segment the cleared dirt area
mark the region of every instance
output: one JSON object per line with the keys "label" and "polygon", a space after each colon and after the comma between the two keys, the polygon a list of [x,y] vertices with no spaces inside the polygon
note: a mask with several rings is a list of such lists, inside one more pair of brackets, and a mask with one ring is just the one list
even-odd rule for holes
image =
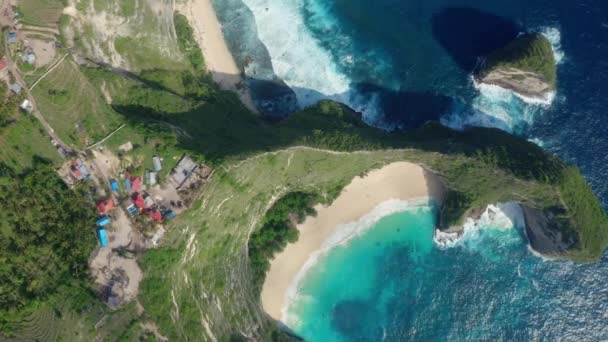
{"label": "cleared dirt area", "polygon": [[48,41],[37,39],[28,39],[28,44],[31,48],[36,56],[36,60],[35,65],[38,68],[50,65],[52,61],[56,58],[56,49],[53,41]]}
{"label": "cleared dirt area", "polygon": [[137,263],[133,251],[141,250],[144,246],[142,237],[132,226],[127,216],[121,208],[113,211],[111,215],[113,219],[111,226],[108,230],[108,243],[107,247],[99,247],[92,257],[89,264],[92,275],[104,299],[110,307],[117,307],[136,298],[138,291],[139,284],[142,278],[142,272]]}
{"label": "cleared dirt area", "polygon": [[105,181],[108,181],[120,172],[120,160],[112,152],[108,150],[97,149],[93,151],[94,158],[93,163],[95,166],[97,171],[102,175]]}

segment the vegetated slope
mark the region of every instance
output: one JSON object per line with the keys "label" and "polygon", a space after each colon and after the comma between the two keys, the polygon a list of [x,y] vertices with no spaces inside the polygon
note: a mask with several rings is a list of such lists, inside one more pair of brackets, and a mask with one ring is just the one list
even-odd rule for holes
{"label": "vegetated slope", "polygon": [[5,165],[1,165],[0,177],[0,275],[0,327],[4,331],[14,322],[18,321],[40,302],[55,294],[61,286],[76,286],[81,281],[87,279],[87,261],[95,243],[92,224],[97,216],[83,189],[71,190],[59,179],[50,165],[43,161],[36,161],[30,171],[17,175]]}
{"label": "vegetated slope", "polygon": [[89,1],[73,1],[66,10],[61,22],[63,40],[69,47],[73,47],[81,56],[109,64],[116,67],[131,71],[137,71],[156,68],[171,69],[179,69],[184,59],[178,48],[173,20],[173,3],[169,1],[157,0],[126,0],[122,1],[98,0]]}
{"label": "vegetated slope", "polygon": [[486,59],[485,63],[479,71],[476,76],[481,82],[498,85],[526,96],[539,97],[545,96],[549,92],[555,90],[557,82],[557,68],[551,44],[544,35],[537,33],[521,35],[505,47],[491,53]]}
{"label": "vegetated slope", "polygon": [[71,58],[67,58],[54,70],[38,83],[32,91],[42,114],[64,142],[81,149],[101,139],[114,130],[124,121],[122,117],[116,114],[105,101],[99,89],[93,88],[88,80]]}

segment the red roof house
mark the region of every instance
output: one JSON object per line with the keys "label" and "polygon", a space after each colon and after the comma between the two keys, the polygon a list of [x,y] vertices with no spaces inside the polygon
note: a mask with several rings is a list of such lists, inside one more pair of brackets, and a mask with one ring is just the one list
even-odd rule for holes
{"label": "red roof house", "polygon": [[132,199],[133,205],[134,203],[136,207],[141,210],[142,209],[145,207],[145,202],[143,196],[139,193],[135,193],[134,195],[133,193]]}
{"label": "red roof house", "polygon": [[108,199],[106,200],[102,200],[98,202],[97,207],[98,210],[101,215],[105,214],[114,208],[114,203],[112,199]]}
{"label": "red roof house", "polygon": [[5,58],[4,56],[1,60],[0,58],[0,72],[4,70],[7,66],[7,63]]}
{"label": "red roof house", "polygon": [[156,222],[162,222],[163,218],[162,215],[159,210],[155,209],[154,209],[150,211],[151,218]]}
{"label": "red roof house", "polygon": [[136,176],[138,177],[132,177],[131,180],[131,189],[134,191],[140,191],[141,189],[142,184],[142,180],[140,176]]}

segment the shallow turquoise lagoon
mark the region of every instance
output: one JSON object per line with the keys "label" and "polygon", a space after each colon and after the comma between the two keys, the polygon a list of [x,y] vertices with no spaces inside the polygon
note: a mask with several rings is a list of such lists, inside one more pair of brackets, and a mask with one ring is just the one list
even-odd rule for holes
{"label": "shallow turquoise lagoon", "polygon": [[580,340],[591,340],[608,335],[602,317],[605,317],[608,273],[601,265],[606,263],[605,259],[598,263],[581,265],[566,261],[553,261],[540,258],[529,250],[523,231],[517,227],[501,228],[489,222],[484,226],[469,230],[463,239],[449,247],[438,246],[433,240],[436,213],[434,207],[424,206],[385,217],[346,244],[335,247],[318,259],[301,280],[298,292],[288,309],[288,325],[299,335],[310,341],[391,341],[414,340],[424,341],[459,340],[529,340],[541,337],[548,339],[566,336]]}

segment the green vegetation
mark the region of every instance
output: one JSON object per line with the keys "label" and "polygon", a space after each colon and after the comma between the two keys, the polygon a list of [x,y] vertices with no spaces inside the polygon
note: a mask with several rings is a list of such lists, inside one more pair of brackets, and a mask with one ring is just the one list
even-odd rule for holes
{"label": "green vegetation", "polygon": [[608,244],[608,228],[606,224],[607,220],[606,213],[576,167],[571,167],[566,168],[563,172],[559,185],[561,197],[568,212],[571,224],[578,231],[577,238],[577,244],[571,252],[574,258],[585,261],[594,260],[601,256],[602,253]]}
{"label": "green vegetation", "polygon": [[71,60],[65,59],[53,72],[48,75],[34,88],[33,92],[41,113],[56,131],[63,141],[79,148],[83,148],[101,139],[120,126],[123,120],[106,103],[100,90],[93,87],[77,66]]}
{"label": "green vegetation", "polygon": [[93,224],[96,218],[94,207],[83,205],[89,202],[86,194],[82,189],[71,190],[58,178],[49,164],[38,160],[32,170],[22,175],[16,175],[4,165],[0,181],[0,278],[0,326],[4,327],[26,307],[55,293],[59,286],[71,284],[75,280],[87,279],[87,261],[95,243]]}
{"label": "green vegetation", "polygon": [[19,0],[19,13],[23,14],[22,22],[29,25],[49,27],[55,27],[61,17],[63,8],[67,6],[67,2],[64,0]]}
{"label": "green vegetation", "polygon": [[0,82],[0,160],[18,173],[32,166],[32,156],[37,156],[54,161],[59,161],[59,155],[55,148],[50,144],[50,140],[37,120],[30,115],[20,112],[18,105],[26,98],[23,92],[19,95],[12,94],[4,82]]}
{"label": "green vegetation", "polygon": [[121,12],[124,17],[130,17],[135,15],[136,11],[137,4],[136,0],[122,0],[120,3]]}
{"label": "green vegetation", "polygon": [[250,259],[254,284],[256,291],[261,291],[265,276],[270,267],[270,261],[276,253],[280,252],[285,248],[287,244],[297,241],[299,233],[294,224],[302,223],[307,216],[317,214],[312,206],[318,201],[317,196],[310,194],[299,192],[292,192],[279,199],[266,214],[260,226],[251,236],[248,242],[249,259]]}
{"label": "green vegetation", "polygon": [[204,61],[202,52],[194,38],[192,29],[188,22],[188,19],[183,15],[175,11],[174,18],[174,22],[179,46],[181,51],[191,63],[192,67],[196,70],[200,70],[204,69]]}
{"label": "green vegetation", "polygon": [[487,58],[486,67],[485,65],[483,73],[498,68],[515,68],[524,71],[532,72],[542,76],[554,89],[556,85],[556,65],[550,41],[542,34],[536,33],[534,34],[527,34],[520,36],[503,48],[491,53]]}

